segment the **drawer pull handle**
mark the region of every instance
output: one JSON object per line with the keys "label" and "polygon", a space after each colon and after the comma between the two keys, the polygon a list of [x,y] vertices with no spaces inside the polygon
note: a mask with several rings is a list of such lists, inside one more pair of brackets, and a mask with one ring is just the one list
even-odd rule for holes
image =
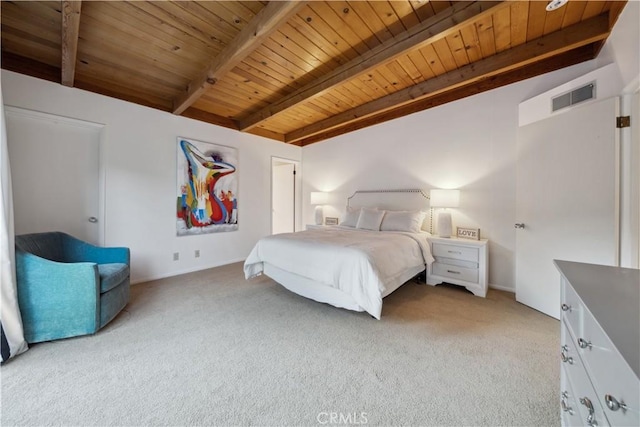
{"label": "drawer pull handle", "polygon": [[565,303],[564,302],[561,306],[562,311],[571,311],[571,306],[570,306]]}
{"label": "drawer pull handle", "polygon": [[561,407],[564,412],[568,412],[570,415],[574,415],[574,409],[569,406],[568,405],[566,399],[568,396],[565,396],[566,393],[568,395],[568,393],[564,392],[561,401]]}
{"label": "drawer pull handle", "polygon": [[617,411],[622,408],[623,413],[627,411],[627,406],[624,402],[620,402],[614,397],[612,395],[606,394],[605,397],[605,401],[607,405],[608,408],[612,411]]}
{"label": "drawer pull handle", "polygon": [[462,252],[461,251],[457,251],[449,250],[446,252],[453,254],[463,255],[462,254]]}
{"label": "drawer pull handle", "polygon": [[461,274],[460,272],[452,270],[447,270],[448,273],[457,274]]}
{"label": "drawer pull handle", "polygon": [[568,350],[568,348],[566,345],[562,347],[561,358],[562,362],[573,364],[573,359],[572,357],[568,357],[565,352],[569,351]]}
{"label": "drawer pull handle", "polygon": [[579,347],[583,349],[590,348],[588,349],[592,349],[592,343],[589,341],[584,340],[583,338],[579,338],[578,341]]}
{"label": "drawer pull handle", "polygon": [[588,397],[584,397],[579,399],[580,403],[582,404],[588,409],[589,413],[586,420],[588,425],[591,426],[596,426],[598,425],[595,419],[595,411],[592,403]]}

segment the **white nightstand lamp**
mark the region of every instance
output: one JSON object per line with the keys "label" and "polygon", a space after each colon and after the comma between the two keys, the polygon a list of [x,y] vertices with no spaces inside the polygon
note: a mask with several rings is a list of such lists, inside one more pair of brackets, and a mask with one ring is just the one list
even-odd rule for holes
{"label": "white nightstand lamp", "polygon": [[[430,208],[450,208],[459,206],[460,190],[432,189],[430,192]],[[452,232],[452,221],[450,212],[444,210],[438,214],[437,229],[438,236],[446,238],[450,237]]]}
{"label": "white nightstand lamp", "polygon": [[322,225],[324,220],[323,213],[323,205],[327,203],[328,199],[328,193],[324,192],[310,192],[310,201],[311,205],[316,205],[315,212],[315,221],[316,225]]}

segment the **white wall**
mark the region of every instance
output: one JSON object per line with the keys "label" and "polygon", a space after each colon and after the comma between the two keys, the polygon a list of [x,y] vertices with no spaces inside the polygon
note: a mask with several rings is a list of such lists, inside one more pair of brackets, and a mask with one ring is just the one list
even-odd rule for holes
{"label": "white wall", "polygon": [[[482,236],[490,240],[490,268],[489,281],[493,287],[515,290],[515,237],[516,139],[519,103],[585,74],[603,65],[601,58],[474,96],[312,145],[303,148],[305,215],[307,222],[312,222],[313,212],[308,205],[308,192],[318,190],[332,192],[332,205],[325,208],[325,216],[342,216],[346,197],[356,189],[429,188],[458,188],[462,189],[460,209],[453,209],[453,225],[480,227]],[[627,37],[637,32],[638,3],[629,2],[603,50],[613,60],[628,56],[632,58],[619,63],[620,79],[626,86],[637,75],[638,37],[629,41]],[[635,48],[635,53],[628,51]]]}
{"label": "white wall", "polygon": [[[346,197],[357,189],[457,187],[463,190],[460,208],[453,212],[454,225],[480,226],[483,236],[491,239],[490,284],[501,288],[514,289],[515,203],[516,134],[519,103],[613,61],[619,63],[620,79],[628,86],[637,80],[638,46],[637,30],[638,2],[629,2],[598,59],[345,135],[301,149],[87,92],[20,75],[3,70],[1,77],[5,104],[105,124],[106,136],[102,161],[106,170],[106,245],[128,245],[132,251],[132,280],[140,281],[242,260],[259,237],[270,234],[270,175],[271,155],[303,161],[305,223],[313,223],[313,210],[308,204],[309,192],[316,190],[333,191],[333,205],[325,207],[325,216],[341,216]],[[176,135],[237,147],[240,154],[239,209],[240,231],[179,238],[175,236],[175,201]],[[172,252],[181,252],[181,261],[172,261]],[[194,249],[201,249],[201,259],[192,258]]]}
{"label": "white wall", "polygon": [[622,83],[621,93],[626,93],[631,94],[636,92],[640,86],[640,77],[639,73],[640,61],[640,27],[638,23],[640,22],[640,1],[636,0],[632,0],[626,4],[614,28],[605,45],[596,59],[597,67],[601,67],[607,64],[613,63],[617,64],[619,79]]}
{"label": "white wall", "polygon": [[[342,217],[347,195],[358,189],[441,188],[459,188],[461,192],[460,208],[452,209],[454,226],[480,227],[482,238],[490,238],[490,283],[495,287],[514,289],[515,201],[516,134],[518,125],[518,103],[542,87],[548,88],[586,71],[590,64],[582,64],[546,76],[491,91],[358,131],[303,148],[304,192],[307,197],[310,191],[319,190],[332,192],[332,206],[325,207],[325,215]],[[312,222],[312,210],[306,209],[305,218]]]}
{"label": "white wall", "polygon": [[[243,260],[260,237],[270,234],[270,184],[271,156],[301,160],[301,148],[238,132],[107,97],[2,70],[2,90],[5,104],[67,117],[106,124],[101,160],[106,172],[105,246],[121,245],[130,247],[132,256],[132,282],[138,282]],[[176,202],[176,136],[237,147],[239,151],[239,231],[233,232],[177,237],[175,216]],[[173,252],[180,252],[180,261],[173,261]],[[196,249],[200,250],[200,258],[193,257]],[[22,165],[11,165],[12,170]]]}

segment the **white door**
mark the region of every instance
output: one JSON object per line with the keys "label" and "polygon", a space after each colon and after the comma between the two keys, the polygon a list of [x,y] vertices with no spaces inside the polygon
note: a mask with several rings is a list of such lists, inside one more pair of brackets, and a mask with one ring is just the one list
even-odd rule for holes
{"label": "white door", "polygon": [[96,244],[100,244],[100,220],[99,149],[101,126],[90,123],[8,107],[7,112],[7,127],[8,147],[11,170],[16,234],[52,231],[63,231],[80,239]]}
{"label": "white door", "polygon": [[618,109],[618,98],[611,98],[575,108],[565,113],[519,128],[517,142],[518,156],[516,206],[517,223],[524,226],[516,231],[516,300],[556,318],[560,316],[560,277],[553,263],[554,259],[609,265],[617,264],[617,191],[616,164],[617,142],[615,120]]}
{"label": "white door", "polygon": [[295,210],[296,205],[295,200],[295,191],[296,167],[295,163],[289,163],[274,159],[272,166],[272,234],[286,233],[295,231],[295,219],[296,215]]}

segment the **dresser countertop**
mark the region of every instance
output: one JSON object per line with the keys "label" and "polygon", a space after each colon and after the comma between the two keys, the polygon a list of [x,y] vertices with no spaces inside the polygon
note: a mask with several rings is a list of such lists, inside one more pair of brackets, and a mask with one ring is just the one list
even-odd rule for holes
{"label": "dresser countertop", "polygon": [[640,379],[640,270],[627,268],[554,260],[557,267],[564,278],[569,282],[580,298],[634,372]]}

